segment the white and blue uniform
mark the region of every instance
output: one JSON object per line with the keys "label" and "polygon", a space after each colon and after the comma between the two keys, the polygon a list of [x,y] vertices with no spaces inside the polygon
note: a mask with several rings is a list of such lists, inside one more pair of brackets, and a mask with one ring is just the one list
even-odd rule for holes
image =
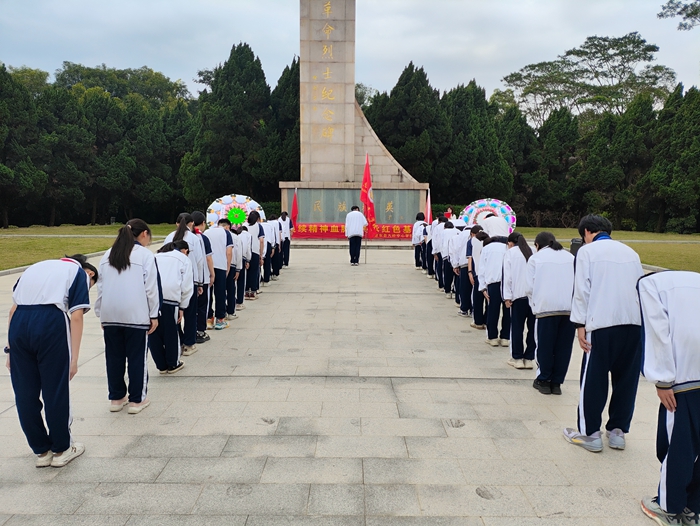
{"label": "white and blue uniform", "polygon": [[643,372],[647,380],[655,383],[657,388],[673,390],[677,406],[675,412],[670,412],[661,404],[659,411],[657,438],[657,457],[662,464],[658,496],[658,502],[662,509],[672,514],[681,514],[686,507],[697,513],[700,509],[700,355],[700,334],[697,329],[697,301],[700,294],[700,273],[677,271],[666,271],[645,276],[637,283],[643,323]]}
{"label": "white and blue uniform", "polygon": [[[441,247],[441,239],[445,223],[441,223],[437,220],[433,222],[433,226],[431,230],[432,238],[432,251],[433,259],[435,260],[434,265],[436,278],[438,282],[438,289],[444,289],[443,272],[443,267],[442,254],[440,253]],[[438,256],[437,260],[433,257],[437,255]]]}
{"label": "white and blue uniform", "polygon": [[[244,279],[242,250],[242,244],[238,235],[234,232],[230,231],[232,242],[232,256],[230,270],[226,282],[227,299],[226,304],[226,313],[231,315],[235,313],[236,308],[237,282]],[[240,274],[236,279],[236,273]]]}
{"label": "white and blue uniform", "polygon": [[442,257],[443,277],[444,292],[447,294],[452,294],[452,287],[455,275],[449,255],[450,245],[452,243],[452,239],[459,237],[460,231],[453,227],[454,228],[443,228],[440,237],[440,253]]}
{"label": "white and blue uniform", "polygon": [[345,234],[349,241],[350,260],[351,264],[359,264],[361,248],[361,243],[364,233],[364,229],[368,224],[367,220],[363,214],[358,210],[354,210],[347,214],[345,222]]}
{"label": "white and blue uniform", "polygon": [[251,257],[248,269],[246,273],[246,291],[254,294],[259,290],[260,284],[260,258],[264,255],[260,253],[260,239],[265,239],[265,233],[262,224],[257,223],[252,225],[247,225],[249,235],[251,236]]}
{"label": "white and blue uniform", "polygon": [[161,371],[176,367],[179,363],[181,350],[178,320],[180,310],[184,311],[189,304],[194,288],[192,267],[188,257],[177,250],[156,254],[155,258],[161,284],[163,299],[160,311],[158,328],[148,338],[151,355],[157,367]]}
{"label": "white and blue uniform", "polygon": [[237,284],[236,305],[242,305],[244,301],[247,288],[247,282],[249,271],[250,270],[245,268],[246,264],[250,264],[252,257],[252,235],[246,230],[242,230],[238,237],[241,241],[242,259],[242,266]]}
{"label": "white and blue uniform", "polygon": [[574,324],[585,327],[588,340],[592,346],[591,352],[584,353],[581,374],[580,398],[578,412],[578,427],[581,434],[589,436],[600,431],[603,411],[608,396],[608,374],[612,375],[613,391],[609,407],[609,419],[605,426],[608,431],[619,429],[624,433],[628,432],[633,414],[641,361],[641,316],[636,288],[637,280],[644,274],[638,254],[629,247],[611,239],[609,235],[602,233],[596,236],[594,241],[581,247],[576,255],[574,293],[570,318]]}
{"label": "white and blue uniform", "polygon": [[[69,382],[71,355],[71,343],[69,315],[81,309],[86,313],[89,309],[89,278],[78,262],[72,259],[65,258],[36,263],[25,271],[15,285],[13,293],[13,301],[17,306],[9,325],[10,371],[20,425],[34,454],[40,455],[50,450],[57,454],[69,449],[72,443],[70,429],[72,420],[69,396]],[[41,415],[42,396],[48,432]]]}
{"label": "white and blue uniform", "polygon": [[[228,260],[228,252],[233,250],[233,240],[229,231],[222,227],[218,226],[206,230],[203,235],[209,242],[211,246],[213,263],[215,278],[213,288],[213,292],[215,299],[215,309],[214,314],[217,319],[223,319],[226,315],[227,274],[230,269],[230,264]],[[209,310],[211,315],[211,307]]]}
{"label": "white and blue uniform", "polygon": [[526,271],[526,291],[530,306],[536,319],[534,332],[536,340],[537,380],[559,385],[563,384],[571,359],[575,328],[570,320],[571,300],[574,284],[574,257],[567,251],[543,247],[529,259]]}
{"label": "white and blue uniform", "polygon": [[282,227],[281,235],[282,239],[282,244],[283,266],[288,268],[290,255],[291,237],[291,233],[294,229],[294,225],[291,218],[283,219],[281,217],[278,219]]}
{"label": "white and blue uniform", "polygon": [[[502,299],[501,285],[503,269],[503,262],[507,248],[507,244],[497,241],[493,241],[481,249],[480,259],[478,264],[479,286],[480,292],[486,290],[489,297],[486,316],[487,335],[489,340],[499,339],[508,340],[510,336],[510,310],[505,308]],[[497,325],[502,311],[502,317],[500,333]]]}
{"label": "white and blue uniform", "polygon": [[[502,300],[512,302],[510,310],[511,319],[510,334],[510,352],[513,360],[535,360],[535,318],[530,307],[527,295],[527,286],[526,271],[528,262],[520,248],[516,245],[505,252],[503,264]],[[523,345],[524,332],[527,327],[525,345]]]}
{"label": "white and blue uniform", "polygon": [[98,285],[98,295],[95,305],[95,313],[100,319],[103,329],[109,396],[109,400],[122,400],[127,394],[127,386],[124,380],[127,361],[129,382],[128,388],[129,402],[137,404],[146,399],[148,378],[147,361],[148,340],[147,335],[152,319],[159,319],[160,297],[158,274],[154,254],[136,242],[130,255],[130,266],[120,272],[109,263],[110,248],[100,261]]}
{"label": "white and blue uniform", "polygon": [[482,291],[479,285],[479,277],[478,272],[480,260],[481,252],[483,248],[483,242],[473,236],[467,245],[467,253],[471,266],[471,275],[475,281],[472,290],[472,295],[473,323],[478,326],[484,326],[486,322],[485,299]]}
{"label": "white and blue uniform", "polygon": [[414,223],[412,230],[412,245],[414,248],[414,259],[416,268],[424,268],[424,258],[426,233],[425,229],[426,225],[424,221],[418,221]]}

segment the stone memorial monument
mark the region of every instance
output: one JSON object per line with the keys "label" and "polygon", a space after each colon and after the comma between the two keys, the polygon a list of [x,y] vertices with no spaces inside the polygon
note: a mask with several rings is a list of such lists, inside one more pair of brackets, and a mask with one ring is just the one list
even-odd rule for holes
{"label": "stone memorial monument", "polygon": [[290,210],[295,189],[299,211],[297,237],[341,238],[345,216],[353,205],[361,206],[359,195],[367,153],[370,161],[377,224],[380,226],[379,238],[410,238],[409,226],[414,222],[416,213],[424,210],[429,184],[418,183],[392,156],[376,135],[355,99],[355,50],[356,0],[300,0],[301,28],[300,91],[301,181],[280,182],[282,210]]}

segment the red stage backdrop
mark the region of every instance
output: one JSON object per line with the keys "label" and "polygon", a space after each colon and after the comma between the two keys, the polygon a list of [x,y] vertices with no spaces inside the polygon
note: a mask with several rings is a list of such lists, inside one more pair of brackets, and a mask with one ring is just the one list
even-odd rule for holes
{"label": "red stage backdrop", "polygon": [[[345,225],[337,223],[303,223],[295,225],[295,229],[293,234],[293,238],[298,239],[334,239],[338,240],[345,239]],[[398,225],[387,225],[375,224],[375,233],[368,239],[387,239],[410,240],[412,236],[412,225],[408,224]]]}

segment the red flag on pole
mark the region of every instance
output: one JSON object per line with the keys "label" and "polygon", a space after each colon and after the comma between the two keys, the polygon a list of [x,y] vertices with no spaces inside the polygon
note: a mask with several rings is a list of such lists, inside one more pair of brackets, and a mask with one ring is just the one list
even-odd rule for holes
{"label": "red flag on pole", "polygon": [[376,229],[376,220],[373,199],[373,194],[370,170],[369,157],[367,152],[360,199],[364,206],[364,214],[368,223],[368,230],[367,237],[371,238],[375,237]]}
{"label": "red flag on pole", "polygon": [[293,225],[296,227],[298,215],[297,189],[295,189],[291,211],[291,217]]}
{"label": "red flag on pole", "polygon": [[427,196],[427,198],[425,208],[425,213],[426,221],[428,225],[432,224],[433,219],[432,217],[431,198],[430,189],[428,189]]}

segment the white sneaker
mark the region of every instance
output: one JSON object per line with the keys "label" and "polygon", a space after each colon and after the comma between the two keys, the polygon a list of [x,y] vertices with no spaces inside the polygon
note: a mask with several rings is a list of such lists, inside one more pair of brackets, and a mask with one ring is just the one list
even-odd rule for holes
{"label": "white sneaker", "polygon": [[516,360],[512,358],[510,358],[506,363],[510,366],[516,368],[516,369],[520,368],[522,360]]}
{"label": "white sneaker", "polygon": [[35,466],[38,468],[47,467],[51,466],[52,461],[53,457],[53,453],[50,449],[49,451],[42,455],[37,455]]}
{"label": "white sneaker", "polygon": [[236,304],[236,310],[244,310],[246,308],[244,304],[242,303],[240,304]]}
{"label": "white sneaker", "polygon": [[485,342],[491,346],[494,347],[498,347],[500,344],[500,340],[498,339],[486,339]]}
{"label": "white sneaker", "polygon": [[85,447],[83,443],[74,442],[70,448],[62,453],[58,454],[53,454],[53,458],[50,465],[53,467],[62,467],[70,462],[84,453]]}
{"label": "white sneaker", "polygon": [[500,339],[500,345],[503,347],[509,347],[510,345],[510,341],[507,339]]}
{"label": "white sneaker", "polygon": [[109,407],[110,412],[120,412],[123,408],[125,406],[129,403],[128,401],[128,397],[124,397],[123,399],[119,400],[113,400],[110,404],[110,409]]}
{"label": "white sneaker", "polygon": [[626,445],[625,440],[625,433],[620,430],[621,429],[616,428],[611,431],[606,430],[606,435],[608,438],[608,444],[611,449],[624,450]]}
{"label": "white sneaker", "polygon": [[197,352],[199,350],[198,349],[195,344],[190,346],[184,345],[181,354],[184,356],[189,356]]}
{"label": "white sneaker", "polygon": [[427,270],[422,270],[423,275],[424,274],[427,274]]}
{"label": "white sneaker", "polygon": [[226,320],[233,320],[237,319],[238,315],[235,313],[231,314],[229,314],[226,316]]}
{"label": "white sneaker", "polygon": [[581,447],[592,452],[601,452],[603,448],[601,436],[599,431],[590,436],[581,435],[577,430],[570,428],[565,428],[563,431],[564,438],[570,443]]}
{"label": "white sneaker", "polygon": [[523,361],[524,369],[532,369],[534,368],[532,360],[528,360],[524,359]]}
{"label": "white sneaker", "polygon": [[138,414],[141,412],[150,405],[150,402],[148,399],[144,400],[140,403],[136,404],[131,403],[128,409],[128,414]]}

